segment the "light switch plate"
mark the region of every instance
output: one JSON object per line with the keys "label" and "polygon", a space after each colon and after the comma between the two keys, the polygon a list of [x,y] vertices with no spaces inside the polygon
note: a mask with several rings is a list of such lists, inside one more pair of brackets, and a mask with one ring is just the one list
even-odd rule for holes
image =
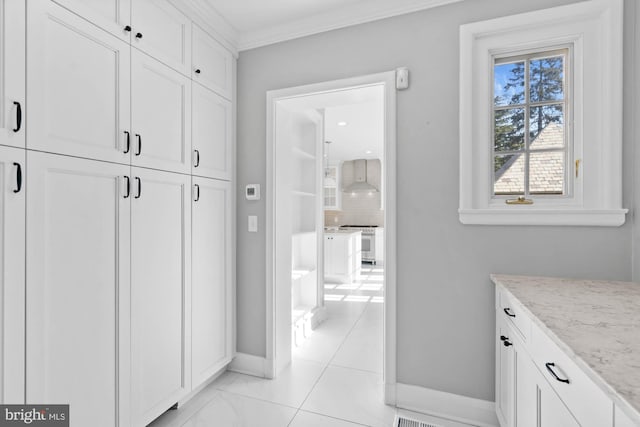
{"label": "light switch plate", "polygon": [[253,215],[249,215],[248,218],[248,231],[251,232],[258,232],[258,225],[257,216]]}

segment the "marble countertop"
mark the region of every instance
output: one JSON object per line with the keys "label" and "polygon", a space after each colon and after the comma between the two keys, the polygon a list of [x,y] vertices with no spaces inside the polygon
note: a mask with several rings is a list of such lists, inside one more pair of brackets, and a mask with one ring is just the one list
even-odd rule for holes
{"label": "marble countertop", "polygon": [[502,275],[492,274],[491,279],[496,285],[501,286],[518,300],[530,314],[533,321],[547,333],[551,339],[589,375],[628,415],[640,423],[640,283],[612,281],[578,280],[542,277]]}
{"label": "marble countertop", "polygon": [[325,229],[324,234],[357,234],[355,233],[360,234],[361,232],[362,231],[346,230],[326,230]]}

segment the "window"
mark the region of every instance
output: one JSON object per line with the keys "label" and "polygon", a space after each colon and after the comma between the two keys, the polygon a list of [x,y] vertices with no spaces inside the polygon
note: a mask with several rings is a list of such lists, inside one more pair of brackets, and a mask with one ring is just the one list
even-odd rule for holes
{"label": "window", "polygon": [[567,99],[566,76],[569,48],[494,59],[493,74],[494,89],[493,94],[493,130],[492,161],[494,170],[493,177],[493,196],[523,195],[526,200],[531,196],[565,196],[570,195],[565,174],[568,170],[568,149],[569,143],[565,126],[569,103]]}
{"label": "window", "polygon": [[564,6],[462,25],[460,31],[460,221],[466,224],[544,225],[588,225],[617,226],[624,223],[626,211],[622,205],[622,0],[590,0]]}

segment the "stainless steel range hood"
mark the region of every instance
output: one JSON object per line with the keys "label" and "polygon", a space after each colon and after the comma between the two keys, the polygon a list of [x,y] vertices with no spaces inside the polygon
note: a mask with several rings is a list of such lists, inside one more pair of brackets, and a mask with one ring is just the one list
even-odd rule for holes
{"label": "stainless steel range hood", "polygon": [[368,173],[367,160],[363,159],[358,159],[353,161],[354,175],[354,182],[350,185],[343,189],[343,192],[351,192],[355,193],[362,192],[379,192],[378,188],[371,184],[368,179]]}

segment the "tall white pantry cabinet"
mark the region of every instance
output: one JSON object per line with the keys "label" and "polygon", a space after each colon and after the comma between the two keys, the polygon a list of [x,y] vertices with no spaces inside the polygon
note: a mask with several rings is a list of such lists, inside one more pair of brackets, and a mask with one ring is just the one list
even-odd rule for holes
{"label": "tall white pantry cabinet", "polygon": [[186,16],[191,12],[172,0],[0,0],[0,157],[0,293],[0,403],[70,404],[71,427],[143,427],[176,404],[182,402],[228,365],[234,354],[234,135],[235,55]]}

